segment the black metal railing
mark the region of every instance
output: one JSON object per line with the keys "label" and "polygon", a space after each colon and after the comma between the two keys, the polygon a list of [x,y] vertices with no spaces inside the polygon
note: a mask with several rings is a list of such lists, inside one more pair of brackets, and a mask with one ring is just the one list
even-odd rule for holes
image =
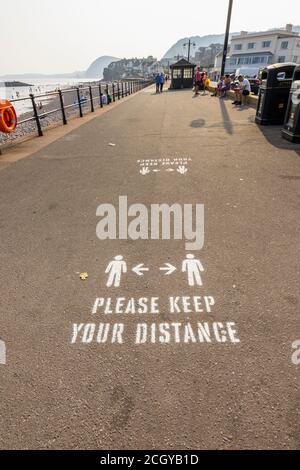
{"label": "black metal railing", "polygon": [[[29,110],[23,112],[24,118],[18,120],[18,126],[28,123],[34,123],[38,136],[43,136],[43,130],[49,123],[45,122],[45,118],[55,115],[55,122],[62,122],[63,125],[67,125],[69,118],[77,115],[81,118],[89,112],[94,112],[96,108],[107,106],[111,103],[137,92],[153,83],[153,80],[139,79],[141,80],[132,80],[109,83],[95,82],[86,86],[78,86],[67,89],[58,89],[54,91],[36,95],[32,93],[27,97],[19,98],[10,100],[11,104],[16,104],[23,102],[27,102],[31,105]],[[50,103],[55,107],[44,111],[42,99],[50,101],[44,108],[49,108]],[[34,132],[31,126],[30,133]]]}

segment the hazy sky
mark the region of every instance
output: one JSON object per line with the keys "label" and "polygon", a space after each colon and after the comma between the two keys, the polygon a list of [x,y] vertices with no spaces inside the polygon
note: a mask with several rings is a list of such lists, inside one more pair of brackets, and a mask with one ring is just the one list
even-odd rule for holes
{"label": "hazy sky", "polygon": [[[0,0],[1,27],[0,32],[1,57],[0,62],[0,74],[36,72],[48,73],[67,72],[86,69],[94,59],[101,55],[109,55],[123,57],[154,55],[160,58],[172,44],[182,37],[223,32],[225,28],[228,0],[214,0],[209,1],[193,0],[185,1],[169,0],[146,2],[142,0],[114,0],[110,2],[101,0],[11,0]],[[286,0],[282,2],[255,0],[234,0],[231,31],[247,30],[252,31],[266,29],[291,23],[300,26],[300,0]]]}

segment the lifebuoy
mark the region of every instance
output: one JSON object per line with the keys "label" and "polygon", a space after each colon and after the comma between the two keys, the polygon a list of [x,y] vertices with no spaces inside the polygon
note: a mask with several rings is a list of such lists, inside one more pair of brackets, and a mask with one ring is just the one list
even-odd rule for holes
{"label": "lifebuoy", "polygon": [[0,131],[4,132],[5,133],[10,133],[12,132],[16,129],[17,125],[17,117],[16,112],[10,101],[6,100],[0,100]]}

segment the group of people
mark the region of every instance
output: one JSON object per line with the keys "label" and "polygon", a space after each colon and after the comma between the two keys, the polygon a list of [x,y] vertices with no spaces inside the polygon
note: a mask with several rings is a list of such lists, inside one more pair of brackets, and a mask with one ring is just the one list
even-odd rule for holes
{"label": "group of people", "polygon": [[233,104],[237,106],[241,106],[247,104],[247,98],[251,93],[251,85],[249,80],[243,75],[239,75],[237,79],[236,79],[235,75],[226,74],[225,76],[222,76],[218,82],[216,92],[211,96],[217,96],[220,98],[225,98],[228,91],[232,90],[235,94],[235,99]]}
{"label": "group of people", "polygon": [[209,90],[210,82],[207,72],[201,72],[200,67],[197,67],[195,74],[195,82],[194,87],[195,95],[199,95],[200,91],[204,95],[206,94],[206,90]]}
{"label": "group of people", "polygon": [[164,75],[164,73],[160,73],[155,76],[156,89],[156,93],[162,93],[163,91],[164,85],[168,80],[168,76]]}

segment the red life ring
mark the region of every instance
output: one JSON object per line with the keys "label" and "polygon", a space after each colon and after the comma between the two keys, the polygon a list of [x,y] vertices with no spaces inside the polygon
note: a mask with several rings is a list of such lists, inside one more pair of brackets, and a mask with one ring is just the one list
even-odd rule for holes
{"label": "red life ring", "polygon": [[16,129],[17,125],[17,117],[16,112],[14,108],[11,103],[7,100],[0,100],[0,131],[4,132],[5,133],[10,133],[12,132]]}

